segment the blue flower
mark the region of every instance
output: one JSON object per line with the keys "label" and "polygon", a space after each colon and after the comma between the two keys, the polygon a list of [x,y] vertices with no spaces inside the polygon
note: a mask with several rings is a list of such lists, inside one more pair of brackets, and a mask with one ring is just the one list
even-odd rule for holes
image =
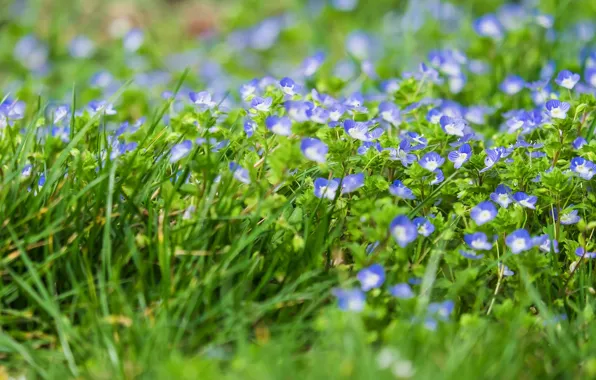
{"label": "blue flower", "polygon": [[[551,251],[551,241],[548,234],[543,234],[532,239],[533,246],[537,247],[542,251],[548,253]],[[558,253],[559,252],[558,248],[558,244],[557,240],[552,240],[553,249],[554,253]]]}
{"label": "blue flower", "polygon": [[554,82],[558,84],[558,85],[568,89],[573,89],[573,88],[577,83],[580,79],[580,75],[572,72],[568,70],[563,70],[558,73],[558,74]]}
{"label": "blue flower", "polygon": [[357,150],[358,155],[363,155],[367,153],[369,149],[373,148],[377,150],[377,152],[381,152],[382,150],[380,143],[376,142],[362,142],[362,144]]}
{"label": "blue flower", "polygon": [[419,134],[415,132],[406,132],[403,136],[407,141],[409,144],[409,149],[410,151],[414,151],[424,149],[428,145],[428,141],[424,136]]}
{"label": "blue flower", "polygon": [[535,209],[535,205],[537,200],[537,196],[531,196],[523,192],[518,192],[513,195],[513,199],[519,204],[523,207],[533,209]]}
{"label": "blue flower", "polygon": [[500,159],[502,154],[499,150],[495,149],[488,149],[484,151],[486,152],[487,156],[484,160],[485,168],[481,170],[480,171],[480,172],[484,172],[488,170],[494,166]]}
{"label": "blue flower", "polygon": [[38,180],[38,187],[40,188],[44,186],[46,182],[46,178],[45,173],[41,173],[41,174]]}
{"label": "blue flower", "polygon": [[584,77],[585,80],[590,86],[595,87],[596,87],[596,67],[591,67],[593,68],[588,68],[585,70]]}
{"label": "blue flower", "polygon": [[562,102],[555,99],[551,99],[545,103],[545,107],[550,117],[558,119],[565,119],[570,108],[570,104],[566,102]]}
{"label": "blue flower", "polygon": [[507,185],[499,184],[496,189],[495,192],[490,194],[490,197],[492,201],[500,205],[501,207],[506,208],[513,202],[511,195],[511,190]]}
{"label": "blue flower", "polygon": [[340,11],[347,12],[354,10],[356,8],[358,4],[358,0],[331,0],[331,4],[335,9]]}
{"label": "blue flower", "polygon": [[582,247],[578,247],[575,252],[575,255],[581,258],[587,258],[592,259],[596,258],[596,252],[586,252],[586,250]]}
{"label": "blue flower", "polygon": [[586,139],[580,136],[573,141],[572,145],[575,150],[579,150],[580,149],[585,145],[587,144],[587,143]]}
{"label": "blue flower", "polygon": [[446,134],[451,135],[462,137],[464,136],[464,129],[468,126],[465,120],[461,118],[452,118],[448,116],[442,116],[439,121],[442,129],[444,130]]}
{"label": "blue flower", "polygon": [[348,135],[354,138],[362,141],[369,142],[375,140],[379,138],[383,132],[383,128],[377,128],[369,132],[369,128],[367,123],[361,122],[356,122],[350,119],[344,120],[344,129]]}
{"label": "blue flower", "polygon": [[67,105],[58,105],[53,111],[53,122],[54,124],[58,124],[64,120],[66,119],[69,114],[71,108]]}
{"label": "blue flower", "polygon": [[311,115],[315,105],[311,102],[305,101],[285,101],[285,106],[288,116],[293,120],[299,122],[305,122],[310,120]]}
{"label": "blue flower", "polygon": [[91,101],[88,105],[90,112],[92,116],[97,114],[98,113],[102,113],[106,115],[113,115],[117,112],[113,109],[113,105],[104,101]]}
{"label": "blue flower", "polygon": [[430,182],[428,183],[431,185],[435,185],[440,183],[444,181],[444,175],[441,169],[437,169],[433,171],[434,176],[435,175],[434,179]]}
{"label": "blue flower", "polygon": [[269,130],[275,134],[283,136],[290,136],[292,133],[291,126],[292,128],[292,122],[288,117],[268,116],[265,121],[266,126]]}
{"label": "blue flower", "polygon": [[582,157],[576,157],[571,160],[570,165],[570,170],[578,174],[582,178],[586,180],[590,180],[595,174],[595,164],[592,162]]}
{"label": "blue flower", "polygon": [[32,165],[30,164],[26,164],[23,168],[21,172],[21,177],[24,178],[29,178],[32,173]]}
{"label": "blue flower", "polygon": [[369,290],[381,287],[385,280],[385,272],[383,266],[379,264],[372,264],[372,265],[359,271],[357,277],[361,284],[361,289],[366,292],[370,291]]}
{"label": "blue flower", "polygon": [[516,94],[522,90],[525,86],[525,81],[520,77],[516,75],[508,75],[504,80],[499,87],[504,93],[508,95],[512,95]]}
{"label": "blue flower", "polygon": [[192,141],[188,140],[186,140],[182,142],[173,146],[170,153],[171,154],[170,159],[170,163],[174,163],[180,160],[185,157],[191,152],[192,148]]}
{"label": "blue flower", "polygon": [[472,260],[479,260],[483,258],[484,256],[484,254],[477,254],[476,252],[472,251],[459,250],[460,255],[464,257],[465,258]]}
{"label": "blue flower", "polygon": [[314,138],[303,138],[300,147],[303,154],[307,159],[320,163],[324,163],[326,160],[326,156],[328,152],[328,146],[324,143],[318,139]]}
{"label": "blue flower", "polygon": [[343,115],[346,111],[346,108],[340,103],[336,103],[332,105],[328,108],[329,114],[329,118],[333,121],[337,122]]}
{"label": "blue flower", "polygon": [[412,190],[407,187],[399,180],[395,180],[389,187],[389,192],[393,195],[401,198],[410,200],[416,198],[413,194]]}
{"label": "blue flower", "polygon": [[202,91],[198,93],[190,91],[189,93],[189,97],[192,102],[203,109],[211,109],[215,107],[217,103],[213,101],[210,93],[206,91]]}
{"label": "blue flower", "polygon": [[383,149],[389,152],[389,160],[400,160],[403,166],[407,167],[413,163],[417,161],[417,156],[413,154],[409,153],[411,149],[410,144],[407,140],[402,140],[398,148],[389,148]]}
{"label": "blue flower", "polygon": [[341,194],[347,194],[355,191],[360,188],[364,185],[364,173],[359,173],[357,174],[349,175],[343,178],[341,182]]}
{"label": "blue flower", "polygon": [[531,237],[527,230],[523,229],[519,229],[506,236],[505,240],[506,244],[511,250],[513,254],[518,254],[522,252],[526,251],[532,248],[533,246]]}
{"label": "blue flower", "polygon": [[501,263],[498,264],[498,269],[501,274],[502,272],[502,275],[507,277],[512,276],[516,273],[512,271],[507,267],[507,266]]}
{"label": "blue flower", "polygon": [[448,319],[454,309],[454,301],[448,300],[443,302],[430,303],[428,306],[428,313],[432,315],[436,315],[439,319],[444,321]]}
{"label": "blue flower", "polygon": [[418,217],[413,220],[413,222],[416,226],[419,234],[425,237],[429,236],[434,232],[435,228],[433,224],[430,221],[423,217]]}
{"label": "blue flower", "polygon": [[339,181],[336,179],[332,179],[328,180],[323,178],[317,178],[314,182],[314,195],[319,198],[326,198],[330,200],[334,200],[336,196],[339,185]]}
{"label": "blue flower", "polygon": [[257,126],[256,122],[249,118],[246,118],[244,122],[243,128],[245,133],[246,133],[247,137],[252,137]]}
{"label": "blue flower", "polygon": [[419,161],[420,166],[427,170],[433,172],[437,169],[442,166],[445,160],[438,153],[434,152],[429,152],[424,155]]}
{"label": "blue flower", "polygon": [[449,161],[454,162],[454,169],[459,169],[463,164],[469,160],[472,154],[472,150],[470,145],[466,143],[460,147],[457,151],[453,151],[448,154]]}
{"label": "blue flower", "polygon": [[385,80],[380,83],[380,87],[383,92],[387,94],[395,94],[400,89],[401,85],[399,80],[394,78],[386,80]]}
{"label": "blue flower", "polygon": [[95,50],[95,46],[94,42],[85,36],[81,35],[74,37],[71,41],[69,45],[69,51],[70,55],[74,58],[88,58],[93,54]]}
{"label": "blue flower", "polygon": [[321,107],[318,107],[313,109],[310,118],[311,122],[312,121],[319,124],[325,124],[329,121],[330,117],[330,115],[329,111]]}
{"label": "blue flower", "polygon": [[578,210],[574,209],[569,211],[561,213],[559,219],[561,224],[566,225],[570,225],[575,224],[579,222],[581,218],[578,214]]}
{"label": "blue flower", "polygon": [[492,250],[493,243],[488,242],[486,234],[482,232],[476,232],[476,233],[464,235],[464,240],[469,247],[475,250]]}
{"label": "blue flower", "polygon": [[325,53],[321,52],[318,52],[312,56],[305,59],[302,64],[302,72],[304,76],[309,77],[315,74],[323,63],[325,59]]}
{"label": "blue flower", "polygon": [[253,79],[253,80],[240,86],[239,91],[242,99],[246,101],[248,98],[256,94],[258,87],[258,81],[257,79]]}
{"label": "blue flower", "polygon": [[489,201],[483,201],[471,209],[470,216],[479,226],[491,221],[497,216],[497,211],[494,205]]}
{"label": "blue flower", "polygon": [[267,112],[269,111],[272,104],[272,99],[268,97],[264,98],[257,96],[256,96],[252,99],[251,104],[251,108],[261,112]]}
{"label": "blue flower", "polygon": [[338,302],[338,307],[344,311],[359,312],[363,310],[365,306],[366,302],[366,296],[364,292],[360,289],[354,288],[356,289],[333,289],[332,294],[337,298]]}
{"label": "blue flower", "polygon": [[418,232],[415,224],[405,215],[399,215],[393,219],[390,225],[390,231],[392,235],[400,247],[404,248],[410,243],[416,240]]}
{"label": "blue flower", "polygon": [[290,78],[286,77],[282,78],[279,83],[281,88],[283,92],[287,95],[293,96],[296,92],[295,93],[295,89],[297,86],[294,81]]}
{"label": "blue flower", "polygon": [[394,103],[385,101],[379,104],[379,114],[383,120],[395,126],[399,125],[401,122],[401,118],[399,109]]}
{"label": "blue flower", "polygon": [[137,28],[133,28],[125,35],[123,39],[123,43],[125,50],[132,52],[136,51],[143,45],[144,39],[144,35],[143,31]]}
{"label": "blue flower", "polygon": [[400,299],[410,299],[414,297],[415,295],[410,286],[406,283],[399,283],[389,288],[389,293],[393,296]]}
{"label": "blue flower", "polygon": [[437,108],[432,108],[434,109],[430,109],[426,115],[426,120],[433,124],[439,124],[441,120],[445,116],[441,110]]}

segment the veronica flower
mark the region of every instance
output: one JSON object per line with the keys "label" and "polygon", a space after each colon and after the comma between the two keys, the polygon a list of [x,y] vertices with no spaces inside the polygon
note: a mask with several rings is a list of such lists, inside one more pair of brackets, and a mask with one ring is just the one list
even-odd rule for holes
{"label": "veronica flower", "polygon": [[410,286],[406,283],[399,283],[389,288],[389,293],[393,296],[397,298],[404,299],[410,299],[414,297],[415,295]]}
{"label": "veronica flower", "polygon": [[506,236],[505,240],[506,244],[511,250],[513,254],[518,254],[522,252],[526,251],[532,248],[533,246],[531,237],[527,230],[523,229],[519,229]]}
{"label": "veronica flower", "polygon": [[428,144],[428,140],[422,135],[417,134],[419,133],[413,132],[406,132],[403,136],[407,141],[409,144],[409,150],[412,151],[420,150],[426,148]]}
{"label": "veronica flower", "polygon": [[470,144],[463,144],[457,151],[453,151],[448,154],[448,160],[454,163],[454,168],[457,169],[461,168],[462,165],[469,160],[472,154],[472,150]]}
{"label": "veronica flower", "polygon": [[433,124],[439,124],[442,118],[445,116],[441,110],[437,108],[433,108],[428,111],[426,115],[426,120]]}
{"label": "veronica flower", "polygon": [[132,52],[136,51],[143,45],[144,39],[144,35],[143,31],[137,28],[133,28],[125,35],[123,39],[123,43],[125,50]]}
{"label": "veronica flower", "polygon": [[553,118],[560,119],[565,119],[570,108],[570,104],[566,102],[562,102],[555,99],[551,99],[545,103],[545,107],[549,116]]}
{"label": "veronica flower", "polygon": [[595,87],[596,87],[596,67],[591,67],[593,68],[587,68],[585,71],[584,75],[584,79],[590,86]]}
{"label": "veronica flower", "polygon": [[445,160],[438,153],[434,152],[429,152],[424,155],[418,162],[419,163],[421,167],[430,171],[434,171],[438,168],[442,166]]}
{"label": "veronica flower", "polygon": [[45,173],[41,173],[41,174],[38,180],[38,187],[40,188],[44,186],[46,182],[46,177]]}
{"label": "veronica flower", "polygon": [[433,180],[428,184],[432,185],[435,185],[440,183],[444,181],[444,175],[441,169],[437,169],[433,171],[433,173],[435,176]]}
{"label": "veronica flower", "polygon": [[386,80],[385,80],[380,83],[380,86],[381,90],[387,94],[395,94],[400,89],[401,85],[399,80],[394,78]]}
{"label": "veronica flower", "polygon": [[364,99],[361,93],[357,92],[356,92],[352,94],[344,101],[344,105],[349,109],[356,112],[366,113],[367,112],[367,108],[363,106],[364,100]]}
{"label": "veronica flower", "polygon": [[501,207],[506,208],[513,202],[511,195],[511,189],[505,185],[501,184],[497,186],[494,192],[489,195],[492,201],[500,205]]}
{"label": "veronica flower", "polygon": [[531,196],[523,192],[518,192],[513,195],[513,199],[519,204],[523,207],[533,209],[535,209],[535,205],[537,200],[537,196]]}
{"label": "veronica flower", "polygon": [[70,107],[67,105],[60,105],[53,110],[53,123],[58,125],[61,121],[65,120],[68,115],[70,111]]}
{"label": "veronica flower", "polygon": [[330,112],[322,107],[318,107],[313,109],[310,118],[310,120],[316,123],[321,124],[325,124],[329,121],[330,117]]}
{"label": "veronica flower", "polygon": [[357,174],[349,175],[343,178],[341,182],[341,194],[347,194],[355,191],[364,186],[364,173],[359,173]]}
{"label": "veronica flower", "polygon": [[416,240],[418,232],[415,224],[405,215],[399,215],[393,219],[390,225],[390,231],[392,235],[400,247],[404,248],[410,243]]}
{"label": "veronica flower", "polygon": [[576,256],[586,258],[592,259],[596,258],[596,252],[586,252],[586,250],[582,247],[578,247],[575,252]]}
{"label": "veronica flower", "polygon": [[288,117],[268,116],[265,121],[266,127],[275,134],[283,136],[290,136],[292,133],[291,126],[292,128],[292,122]]}
{"label": "veronica flower", "polygon": [[192,141],[188,140],[186,140],[182,142],[173,146],[170,152],[170,163],[174,163],[180,160],[185,157],[191,152],[192,148]]}
{"label": "veronica flower", "polygon": [[494,205],[489,201],[485,201],[480,203],[471,209],[470,216],[479,226],[491,221],[497,216],[497,211]]}
{"label": "veronica flower", "polygon": [[447,320],[453,311],[455,306],[453,301],[447,300],[448,301],[431,303],[428,306],[428,313],[436,315],[442,320]]}
{"label": "veronica flower", "polygon": [[568,89],[573,89],[573,88],[577,83],[580,79],[580,75],[572,72],[568,70],[563,70],[561,71],[560,71],[555,80],[555,81],[558,85]]}
{"label": "veronica flower", "polygon": [[398,107],[394,103],[390,102],[382,102],[379,106],[379,114],[382,118],[382,119],[395,126],[399,125],[401,122],[401,116]]}
{"label": "veronica flower", "polygon": [[366,292],[370,291],[369,290],[381,287],[385,280],[385,272],[383,266],[379,264],[372,264],[372,265],[359,271],[357,277],[361,284],[361,289]]}
{"label": "veronica flower", "polygon": [[257,79],[253,79],[253,80],[240,86],[240,87],[239,91],[242,98],[245,102],[248,98],[256,94],[258,86],[258,81]]}
{"label": "veronica flower", "polygon": [[256,96],[252,99],[251,104],[251,108],[261,112],[267,112],[269,111],[272,104],[272,99],[268,97],[264,98],[257,96]]}
{"label": "veronica flower", "polygon": [[464,130],[467,126],[465,120],[460,118],[453,118],[446,116],[442,116],[440,119],[440,124],[442,129],[449,135],[455,135],[460,137],[464,137]]}
{"label": "veronica flower", "polygon": [[69,51],[70,55],[74,58],[88,58],[93,54],[95,50],[95,46],[94,42],[85,36],[81,35],[74,37],[71,41],[69,45]]}
{"label": "veronica flower", "polygon": [[212,97],[210,93],[206,91],[202,91],[198,93],[194,92],[190,91],[192,92],[189,92],[189,97],[190,99],[195,105],[199,106],[203,109],[211,109],[213,108],[218,104],[212,100]]}
{"label": "veronica flower", "polygon": [[381,152],[382,150],[380,143],[376,142],[362,142],[362,145],[357,149],[357,153],[360,155],[364,155],[369,149],[373,148],[377,150],[377,152]]}
{"label": "veronica flower", "polygon": [[570,225],[575,224],[579,222],[581,218],[578,214],[578,210],[574,209],[567,212],[561,213],[561,214],[559,218],[561,224],[566,225]]}
{"label": "veronica flower", "polygon": [[344,311],[359,312],[363,310],[365,306],[366,300],[365,294],[362,290],[358,289],[333,289],[332,293],[336,297],[338,301],[338,305],[339,309]]}
{"label": "veronica flower", "polygon": [[341,117],[345,113],[346,109],[341,103],[335,103],[329,107],[329,118],[333,121],[338,121]]}
{"label": "veronica flower", "polygon": [[[543,234],[532,239],[533,246],[537,247],[542,251],[548,253],[551,251],[551,241],[548,234]],[[554,253],[558,253],[559,252],[558,248],[558,244],[557,240],[552,240],[553,249]]]}
{"label": "veronica flower", "polygon": [[61,127],[54,126],[51,130],[51,136],[54,137],[58,138],[64,142],[69,142],[70,140],[70,128],[68,127]]}
{"label": "veronica flower", "polygon": [[482,232],[476,232],[476,233],[464,235],[464,240],[469,247],[475,250],[492,250],[493,243],[488,242],[486,234]]}
{"label": "veronica flower", "polygon": [[495,14],[490,13],[476,19],[474,22],[474,29],[478,35],[484,37],[488,37],[492,38],[496,40],[500,40],[504,36],[505,32],[503,26]]}
{"label": "veronica flower", "polygon": [[314,103],[307,101],[286,101],[285,106],[288,116],[293,120],[299,122],[305,122],[310,120],[311,114],[314,107]]}
{"label": "veronica flower", "polygon": [[502,275],[507,277],[512,276],[516,273],[512,271],[507,267],[507,266],[501,263],[498,264],[498,269],[501,274],[502,272]]}
{"label": "veronica flower", "polygon": [[487,156],[484,160],[485,168],[481,170],[480,171],[480,172],[484,172],[490,169],[491,168],[500,160],[501,156],[501,152],[495,149],[486,149],[485,151],[487,155]]}
{"label": "veronica flower", "polygon": [[300,147],[303,154],[307,159],[320,163],[324,163],[326,160],[326,156],[328,152],[328,146],[324,143],[318,139],[314,138],[303,138]]}
{"label": "veronica flower", "polygon": [[325,59],[325,54],[322,52],[318,52],[312,56],[305,59],[302,64],[302,72],[304,76],[308,77],[314,75],[318,70],[323,63]]}
{"label": "veronica flower", "polygon": [[460,255],[464,257],[465,258],[472,260],[479,260],[483,258],[484,256],[484,254],[479,254],[473,251],[471,251],[459,250]]}
{"label": "veronica flower", "polygon": [[596,169],[594,163],[582,157],[576,157],[571,160],[570,165],[570,170],[578,174],[582,178],[586,180],[590,180],[595,174]]}
{"label": "veronica flower", "polygon": [[423,217],[418,217],[413,220],[413,222],[416,226],[418,230],[418,234],[427,237],[431,235],[434,232],[435,228],[433,224],[430,221]]}
{"label": "veronica flower", "polygon": [[105,101],[91,101],[88,105],[91,115],[93,116],[98,113],[102,113],[106,115],[112,115],[116,114],[116,112],[113,108],[112,104]]}
{"label": "veronica flower", "polygon": [[512,95],[516,94],[522,90],[525,86],[525,81],[520,77],[516,75],[508,75],[504,80],[499,87],[504,93],[508,95]]}
{"label": "veronica flower", "polygon": [[249,118],[246,118],[243,125],[244,132],[246,133],[247,137],[252,137],[257,126],[256,122]]}
{"label": "veronica flower", "polygon": [[377,139],[381,136],[383,132],[383,128],[377,128],[371,131],[369,131],[368,123],[360,122],[356,122],[350,119],[344,120],[344,129],[349,136],[356,139],[363,141],[369,142]]}
{"label": "veronica flower", "polygon": [[336,179],[332,179],[328,180],[323,178],[317,178],[314,182],[314,195],[319,198],[326,198],[330,200],[334,200],[336,196],[337,191],[339,187],[339,181]]}
{"label": "veronica flower", "polygon": [[30,164],[26,164],[23,168],[21,172],[21,177],[24,178],[29,178],[32,173],[32,165]]}
{"label": "veronica flower", "polygon": [[580,149],[585,145],[587,144],[587,143],[586,139],[580,136],[573,141],[572,145],[575,150],[579,150]]}
{"label": "veronica flower", "polygon": [[411,200],[416,198],[413,194],[412,190],[407,187],[399,180],[395,180],[389,187],[389,192],[393,195],[403,199],[407,199]]}
{"label": "veronica flower", "polygon": [[291,79],[287,77],[282,78],[279,83],[281,88],[283,92],[287,95],[293,96],[296,92],[295,91],[296,86],[295,82]]}

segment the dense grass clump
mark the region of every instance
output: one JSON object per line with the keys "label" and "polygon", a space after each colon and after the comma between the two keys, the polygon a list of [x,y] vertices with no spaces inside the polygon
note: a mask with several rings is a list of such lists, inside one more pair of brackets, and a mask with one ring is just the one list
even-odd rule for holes
{"label": "dense grass clump", "polygon": [[[307,2],[201,4],[209,19],[180,19],[192,5],[143,4],[114,19],[109,7],[63,6],[42,14],[44,3],[16,1],[0,24],[0,137],[0,378],[155,378],[159,379],[234,378],[458,378],[590,378],[596,376],[594,261],[596,146],[596,64],[594,7],[586,2],[569,6],[555,1],[506,3],[498,2],[379,1],[374,6],[355,0]],[[84,30],[82,19],[96,20]],[[81,25],[65,31],[66,22]]]}

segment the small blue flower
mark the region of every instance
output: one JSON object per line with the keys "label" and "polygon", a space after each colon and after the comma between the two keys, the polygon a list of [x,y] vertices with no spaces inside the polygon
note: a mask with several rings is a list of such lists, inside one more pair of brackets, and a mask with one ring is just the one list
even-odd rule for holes
{"label": "small blue flower", "polygon": [[217,103],[213,101],[210,93],[206,91],[197,92],[189,92],[189,97],[192,102],[203,109],[211,109],[215,107]]}
{"label": "small blue flower", "polygon": [[282,79],[281,79],[279,83],[281,88],[283,92],[287,95],[294,96],[292,95],[296,94],[295,90],[297,86],[296,83],[290,78],[286,77]]}
{"label": "small blue flower", "polygon": [[66,119],[70,112],[70,107],[67,105],[58,105],[53,111],[53,122],[54,124],[58,124],[61,122]]}
{"label": "small blue flower", "polygon": [[418,232],[415,224],[405,215],[399,215],[393,219],[390,225],[390,231],[392,235],[400,247],[404,248],[410,243],[416,240]]}
{"label": "small blue flower", "polygon": [[321,124],[325,124],[329,121],[330,117],[330,115],[329,111],[321,107],[317,107],[312,110],[312,113],[310,117],[310,120],[316,123]]}
{"label": "small blue flower", "polygon": [[551,99],[545,103],[545,107],[550,117],[558,119],[565,119],[570,108],[570,104],[566,102],[562,102],[555,99]]}
{"label": "small blue flower", "polygon": [[40,188],[44,186],[46,182],[46,177],[45,173],[41,173],[41,174],[38,180],[38,187]]}
{"label": "small blue flower", "polygon": [[[551,251],[551,241],[548,234],[543,234],[532,239],[533,246],[537,247],[542,251],[548,253]],[[552,240],[553,249],[554,253],[558,253],[559,252],[558,248],[558,244],[557,240]]]}
{"label": "small blue flower", "polygon": [[432,181],[428,183],[431,185],[435,185],[440,183],[444,181],[444,175],[442,170],[441,169],[437,169],[433,171],[434,176],[435,175]]}
{"label": "small blue flower", "polygon": [[265,121],[266,126],[269,130],[275,134],[282,136],[290,136],[292,133],[291,126],[292,128],[292,122],[288,117],[268,116]]}
{"label": "small blue flower", "polygon": [[507,266],[501,263],[499,263],[498,266],[499,273],[502,273],[502,275],[507,277],[512,276],[516,273],[512,271],[507,267]]}
{"label": "small blue flower", "polygon": [[409,153],[411,149],[410,144],[407,140],[402,140],[398,148],[389,148],[383,149],[389,152],[389,160],[399,160],[403,166],[407,167],[413,163],[417,161],[417,156],[413,154]]}
{"label": "small blue flower", "polygon": [[434,231],[435,227],[430,221],[423,217],[418,217],[413,220],[413,222],[416,226],[418,231],[418,234],[423,236],[426,237],[430,236]]}
{"label": "small blue flower", "polygon": [[563,70],[561,71],[560,71],[555,80],[555,81],[558,85],[568,89],[573,89],[573,88],[577,83],[580,79],[580,75],[572,72],[568,70]]}
{"label": "small blue flower", "polygon": [[462,165],[469,160],[472,154],[472,150],[470,145],[466,143],[461,146],[457,151],[453,151],[448,154],[448,160],[454,163],[454,168],[457,169],[461,168]]}
{"label": "small blue flower", "polygon": [[182,142],[173,146],[170,153],[171,154],[170,159],[170,163],[174,163],[180,160],[185,157],[191,152],[192,148],[192,141],[188,140],[186,140]]}
{"label": "small blue flower", "polygon": [[311,115],[315,105],[311,102],[305,101],[287,101],[284,103],[288,116],[293,120],[299,122],[305,122],[310,120]]}
{"label": "small blue flower", "polygon": [[445,117],[449,117],[445,115],[444,115],[442,111],[441,110],[437,108],[432,108],[434,109],[430,109],[426,115],[426,120],[433,124],[439,124],[442,118]]}
{"label": "small blue flower", "polygon": [[138,50],[143,44],[144,40],[144,35],[143,31],[137,28],[133,28],[125,35],[123,39],[123,43],[125,50],[130,52],[134,52]]}
{"label": "small blue flower", "polygon": [[571,160],[570,165],[570,170],[578,174],[582,178],[586,180],[590,180],[596,173],[596,169],[594,163],[582,157],[576,157]]}
{"label": "small blue flower", "polygon": [[464,257],[465,258],[472,260],[479,260],[483,258],[484,256],[484,254],[477,254],[476,252],[472,251],[459,250],[460,255]]}
{"label": "small blue flower", "polygon": [[383,128],[377,128],[369,132],[369,128],[367,123],[361,122],[356,122],[350,119],[344,120],[344,129],[347,134],[353,138],[363,141],[368,142],[375,140],[379,138],[383,132]]}
{"label": "small blue flower", "polygon": [[519,229],[506,236],[505,240],[506,244],[511,250],[513,254],[518,254],[522,252],[526,251],[532,248],[533,246],[531,237],[527,230],[523,229]]}
{"label": "small blue flower", "polygon": [[464,240],[469,247],[475,250],[492,250],[493,243],[488,242],[486,234],[482,232],[476,232],[476,233],[464,235]]}
{"label": "small blue flower", "polygon": [[92,101],[88,103],[89,110],[92,116],[98,114],[98,113],[102,113],[106,115],[113,115],[117,112],[113,109],[113,105],[104,101]]}
{"label": "small blue flower", "polygon": [[561,212],[559,219],[561,224],[566,225],[570,225],[575,224],[579,222],[581,218],[578,214],[578,210],[574,209],[566,212]]}
{"label": "small blue flower", "polygon": [[516,94],[522,90],[525,86],[525,81],[520,77],[516,75],[508,75],[504,80],[499,87],[504,93],[508,95],[512,95]]}
{"label": "small blue flower", "polygon": [[383,266],[379,264],[372,264],[372,265],[359,271],[357,277],[361,284],[361,289],[366,292],[372,289],[378,288],[382,286],[385,280],[385,272]]}
{"label": "small blue flower", "polygon": [[393,102],[386,102],[379,103],[379,114],[383,120],[395,126],[399,125],[401,122],[401,117],[399,109]]}
{"label": "small blue flower", "polygon": [[511,195],[511,190],[507,185],[499,184],[495,190],[495,192],[490,194],[490,197],[492,201],[500,205],[501,207],[506,208],[513,202]]}
{"label": "small blue flower", "polygon": [[380,143],[376,142],[362,142],[362,144],[357,150],[358,155],[363,155],[367,153],[369,149],[373,149],[373,148],[378,151],[376,152],[381,152],[382,150]]}
{"label": "small blue flower", "polygon": [[493,14],[485,14],[474,21],[473,27],[477,34],[484,37],[488,37],[494,39],[499,40],[503,38],[505,32],[503,26],[497,17]]}
{"label": "small blue flower", "polygon": [[247,99],[256,94],[258,87],[258,81],[257,79],[253,79],[253,80],[240,86],[239,90],[241,98],[246,101]]}
{"label": "small blue flower", "polygon": [[249,118],[246,118],[244,122],[243,128],[245,133],[246,133],[247,137],[252,137],[257,126],[256,122]]}
{"label": "small blue flower", "polygon": [[587,143],[586,139],[580,136],[573,141],[572,145],[575,150],[579,150],[580,149],[585,145],[587,144]]}
{"label": "small blue flower", "polygon": [[71,41],[69,45],[69,51],[70,55],[74,58],[87,58],[94,54],[95,46],[94,42],[85,36],[80,35],[75,37]]}
{"label": "small blue flower", "polygon": [[305,59],[302,64],[302,72],[304,76],[309,77],[315,74],[318,70],[325,60],[325,53],[321,52],[318,52],[312,56]]}
{"label": "small blue flower", "polygon": [[406,283],[399,283],[389,288],[389,293],[393,296],[400,299],[410,299],[414,297],[415,295],[413,291],[410,286]]}
{"label": "small blue flower", "polygon": [[365,306],[366,302],[366,296],[364,292],[360,289],[337,289],[337,288],[332,291],[333,295],[337,298],[338,302],[338,306],[340,310],[354,312],[359,312],[363,310]]}
{"label": "small blue flower", "polygon": [[439,121],[442,129],[444,130],[446,134],[451,135],[462,137],[464,136],[464,129],[468,126],[465,120],[461,118],[454,118],[447,116],[442,116]]}
{"label": "small blue flower", "polygon": [[426,148],[428,144],[428,140],[422,135],[419,134],[415,132],[407,132],[402,136],[406,139],[409,144],[409,150],[412,151],[420,150]]}
{"label": "small blue flower", "polygon": [[328,146],[324,143],[318,139],[314,138],[303,138],[300,147],[303,154],[307,159],[320,163],[324,163],[326,160],[326,156],[328,152]]}
{"label": "small blue flower", "polygon": [[389,187],[389,193],[400,198],[405,199],[411,200],[412,199],[416,199],[416,198],[413,194],[412,190],[407,187],[399,180],[395,180]]}
{"label": "small blue flower", "polygon": [[340,103],[336,103],[332,105],[328,108],[329,114],[329,118],[333,121],[337,122],[343,115],[346,111],[346,108]]}
{"label": "small blue flower", "polygon": [[578,247],[575,252],[575,255],[581,258],[585,258],[592,259],[596,258],[596,252],[588,252],[582,247]]}
{"label": "small blue flower", "polygon": [[330,200],[334,200],[336,196],[339,185],[339,181],[336,179],[332,179],[328,180],[323,178],[317,178],[314,182],[314,195],[319,198],[326,198]]}
{"label": "small blue flower", "polygon": [[354,10],[357,7],[359,0],[331,0],[331,4],[335,9],[340,11],[347,12]]}
{"label": "small blue flower", "polygon": [[585,71],[584,75],[584,79],[590,86],[595,87],[596,87],[596,67],[591,67],[593,68],[587,68]]}
{"label": "small blue flower", "polygon": [[234,162],[230,162],[229,165],[229,170],[233,173],[233,177],[237,180],[245,184],[250,184],[251,182],[250,175],[247,169],[244,168]]}
{"label": "small blue flower", "polygon": [[483,201],[471,209],[470,216],[479,226],[491,221],[497,216],[497,211],[494,205],[489,201]]}
{"label": "small blue flower", "polygon": [[364,186],[364,173],[359,173],[357,174],[349,175],[343,178],[341,182],[341,194],[347,194],[355,191]]}
{"label": "small blue flower", "polygon": [[444,321],[448,319],[454,309],[454,301],[448,300],[443,302],[431,303],[428,306],[428,313],[432,315],[436,315],[439,319]]}
{"label": "small blue flower", "polygon": [[21,172],[21,177],[23,178],[27,178],[31,176],[32,172],[32,165],[30,164],[26,164],[23,168]]}
{"label": "small blue flower", "polygon": [[427,170],[433,172],[444,164],[445,159],[441,157],[438,153],[434,152],[429,152],[424,155],[419,161],[420,166]]}
{"label": "small blue flower", "polygon": [[531,209],[535,209],[535,205],[537,200],[537,196],[531,196],[523,192],[518,192],[513,195],[513,199],[520,205],[523,207]]}
{"label": "small blue flower", "polygon": [[481,170],[480,171],[480,172],[484,172],[488,170],[494,166],[500,159],[501,157],[501,153],[499,150],[495,149],[488,149],[484,151],[486,152],[487,156],[484,160],[485,168]]}
{"label": "small blue flower", "polygon": [[257,96],[256,96],[252,99],[251,104],[251,108],[261,112],[267,112],[269,111],[272,104],[272,99],[268,97],[264,98]]}

